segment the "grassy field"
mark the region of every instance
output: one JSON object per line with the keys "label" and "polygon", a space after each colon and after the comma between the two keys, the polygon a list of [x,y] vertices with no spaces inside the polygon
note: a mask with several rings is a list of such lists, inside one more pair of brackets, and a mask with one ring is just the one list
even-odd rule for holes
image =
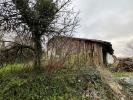
{"label": "grassy field", "polygon": [[114,76],[119,77],[133,77],[133,72],[113,72]]}

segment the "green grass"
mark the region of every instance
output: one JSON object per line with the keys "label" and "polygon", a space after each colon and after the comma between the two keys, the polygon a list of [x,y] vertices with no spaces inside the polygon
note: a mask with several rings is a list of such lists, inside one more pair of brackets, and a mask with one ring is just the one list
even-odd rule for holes
{"label": "green grass", "polygon": [[113,72],[113,74],[117,77],[133,77],[133,72]]}
{"label": "green grass", "polygon": [[8,64],[8,65],[1,67],[0,68],[0,74],[6,74],[11,73],[14,72],[12,73],[17,72],[23,70],[25,68],[24,64]]}
{"label": "green grass", "polygon": [[[45,72],[41,71],[31,70],[33,71],[26,71],[26,68],[24,72],[22,67],[21,64],[16,64],[15,68],[15,72],[10,68],[14,66],[15,65],[9,65],[3,69],[0,70],[2,75],[0,77],[0,100],[91,100],[95,100],[94,97],[89,97],[86,99],[85,99],[84,90],[86,88],[90,89],[92,91],[97,91],[97,92],[101,98],[105,100],[109,100],[113,97],[110,91],[110,90],[105,87],[106,86],[102,80],[101,76],[98,74],[100,73],[95,70],[90,69],[83,71],[79,71],[63,70],[58,71],[54,74],[50,75],[45,74]],[[111,99],[114,100],[116,99]]]}

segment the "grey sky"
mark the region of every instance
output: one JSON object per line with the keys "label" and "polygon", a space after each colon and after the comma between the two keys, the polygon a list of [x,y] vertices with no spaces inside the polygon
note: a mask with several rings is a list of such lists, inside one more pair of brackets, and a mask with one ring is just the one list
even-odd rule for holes
{"label": "grey sky", "polygon": [[74,4],[74,6],[80,9],[80,21],[81,19],[80,25],[81,23],[80,27],[75,35],[78,37],[89,38],[93,38],[97,39],[106,40],[112,42],[115,53],[118,56],[132,56],[133,54],[132,50],[126,48],[126,44],[132,39],[133,39],[133,34],[132,36],[133,30],[133,0],[73,0]]}

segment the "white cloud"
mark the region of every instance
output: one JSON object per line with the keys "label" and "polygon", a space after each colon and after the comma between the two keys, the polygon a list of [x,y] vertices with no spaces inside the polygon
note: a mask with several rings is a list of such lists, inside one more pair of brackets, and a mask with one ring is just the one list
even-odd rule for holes
{"label": "white cloud", "polygon": [[74,0],[74,2],[73,4],[81,11],[80,15],[81,19],[81,23],[80,21],[81,26],[80,28],[75,35],[79,37],[90,38],[100,39],[104,40],[111,41],[115,50],[115,54],[118,56],[131,56],[131,52],[133,52],[126,47],[128,41],[133,38],[132,36],[133,30],[133,8],[132,3],[133,5],[133,0]]}

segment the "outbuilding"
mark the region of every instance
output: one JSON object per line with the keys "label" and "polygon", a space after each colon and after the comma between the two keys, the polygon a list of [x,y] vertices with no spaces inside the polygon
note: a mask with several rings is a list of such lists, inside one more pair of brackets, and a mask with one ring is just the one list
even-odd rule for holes
{"label": "outbuilding", "polygon": [[110,42],[99,40],[91,39],[79,38],[63,36],[56,36],[52,38],[48,41],[47,47],[48,49],[48,54],[50,55],[54,55],[58,57],[63,56],[72,55],[70,56],[74,55],[78,57],[84,61],[86,61],[88,65],[107,65],[107,56],[108,54],[113,55],[114,49],[113,51],[112,44]]}

